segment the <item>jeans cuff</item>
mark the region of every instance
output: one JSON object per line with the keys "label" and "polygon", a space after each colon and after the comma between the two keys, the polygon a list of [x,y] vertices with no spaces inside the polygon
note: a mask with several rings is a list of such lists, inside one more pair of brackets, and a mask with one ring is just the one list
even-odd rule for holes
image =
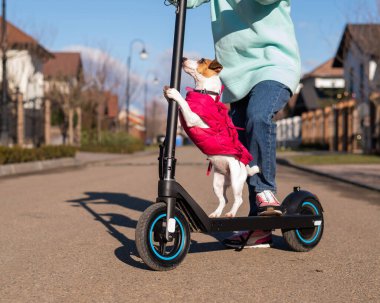
{"label": "jeans cuff", "polygon": [[271,191],[275,194],[277,193],[277,189],[275,188],[270,187],[266,187],[258,188],[256,186],[255,191],[256,193],[260,193],[266,190],[270,190]]}

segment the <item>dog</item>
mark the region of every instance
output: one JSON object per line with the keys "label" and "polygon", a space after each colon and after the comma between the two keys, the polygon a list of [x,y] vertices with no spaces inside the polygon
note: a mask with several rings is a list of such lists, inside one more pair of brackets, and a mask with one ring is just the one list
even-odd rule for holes
{"label": "dog", "polygon": [[[231,185],[234,199],[232,207],[225,215],[225,217],[235,217],[237,212],[243,201],[242,197],[242,193],[244,185],[248,176],[252,176],[260,171],[256,165],[251,167],[247,164],[253,158],[240,142],[234,142],[238,145],[237,150],[243,149],[242,154],[245,158],[244,163],[233,154],[209,154],[205,151],[213,167],[213,190],[219,201],[219,204],[215,211],[208,216],[212,218],[220,217],[227,202],[226,193],[227,188]],[[218,102],[222,89],[222,85],[219,74],[224,67],[216,60],[212,60],[203,58],[197,61],[183,58],[182,63],[183,70],[195,79],[195,88],[193,91],[199,93],[191,95],[202,99],[202,101],[194,100],[192,104],[193,108],[201,106],[201,111],[206,113],[203,117],[207,116],[208,108],[204,108],[202,102],[210,102],[212,109],[214,105],[218,105],[218,110],[225,110],[225,115],[228,115],[226,107],[220,102]],[[185,130],[191,139],[191,131],[209,131],[210,125],[215,122],[211,119],[205,121],[196,113],[190,108],[188,96],[186,101],[176,89],[165,86],[163,91],[166,98],[177,102],[180,108],[180,119]],[[223,130],[229,132],[233,128],[235,141],[238,141],[236,129],[228,117],[226,124],[222,126]],[[207,98],[213,98],[205,100],[203,95],[207,95]],[[192,141],[200,148],[195,139]],[[206,140],[213,140],[212,136]]]}

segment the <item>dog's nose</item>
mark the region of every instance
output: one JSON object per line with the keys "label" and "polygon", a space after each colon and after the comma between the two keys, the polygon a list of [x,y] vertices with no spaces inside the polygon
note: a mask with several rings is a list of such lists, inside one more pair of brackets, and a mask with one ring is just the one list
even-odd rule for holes
{"label": "dog's nose", "polygon": [[182,62],[184,62],[188,60],[188,58],[184,57],[182,58]]}

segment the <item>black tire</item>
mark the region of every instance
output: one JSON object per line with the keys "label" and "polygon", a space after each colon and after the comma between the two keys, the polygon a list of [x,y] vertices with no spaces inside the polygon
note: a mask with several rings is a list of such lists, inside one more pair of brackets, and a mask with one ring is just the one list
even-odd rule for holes
{"label": "black tire", "polygon": [[322,237],[324,227],[323,210],[320,204],[316,199],[312,198],[308,198],[303,201],[298,205],[297,210],[297,214],[302,214],[319,215],[323,218],[321,224],[312,228],[300,229],[286,230],[282,230],[283,237],[288,246],[293,250],[299,252],[307,252],[317,246]]}
{"label": "black tire", "polygon": [[169,243],[166,243],[165,236],[166,213],[167,209],[165,203],[155,203],[145,210],[138,221],[135,233],[135,239],[137,250],[141,258],[148,267],[154,270],[161,271],[167,271],[176,268],[184,259],[189,250],[190,242],[190,231],[188,223],[186,219],[180,210],[176,208],[175,211],[176,229],[173,235],[173,241]]}

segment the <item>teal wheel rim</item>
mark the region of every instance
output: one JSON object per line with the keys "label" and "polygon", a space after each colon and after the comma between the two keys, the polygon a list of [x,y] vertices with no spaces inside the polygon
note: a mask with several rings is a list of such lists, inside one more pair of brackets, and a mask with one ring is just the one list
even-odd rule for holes
{"label": "teal wheel rim", "polygon": [[161,219],[167,216],[165,215],[167,214],[161,214],[154,220],[150,228],[149,233],[149,237],[150,247],[155,256],[162,260],[167,261],[169,261],[175,259],[181,252],[182,251],[185,244],[186,236],[183,226],[179,219],[176,217],[173,218],[175,219],[177,224],[179,225],[181,234],[181,243],[179,248],[174,255],[170,256],[167,257],[160,254],[154,246],[153,241],[154,243],[153,234],[153,230],[157,222]]}
{"label": "teal wheel rim", "polygon": [[[296,233],[301,242],[305,243],[306,244],[311,244],[317,240],[321,230],[321,225],[319,225],[314,235],[311,239],[305,239],[304,237],[298,229],[296,229]],[[302,203],[302,207],[307,206],[311,207],[314,211],[315,213],[313,214],[318,215],[319,215],[319,212],[317,208],[313,203],[307,201]]]}

